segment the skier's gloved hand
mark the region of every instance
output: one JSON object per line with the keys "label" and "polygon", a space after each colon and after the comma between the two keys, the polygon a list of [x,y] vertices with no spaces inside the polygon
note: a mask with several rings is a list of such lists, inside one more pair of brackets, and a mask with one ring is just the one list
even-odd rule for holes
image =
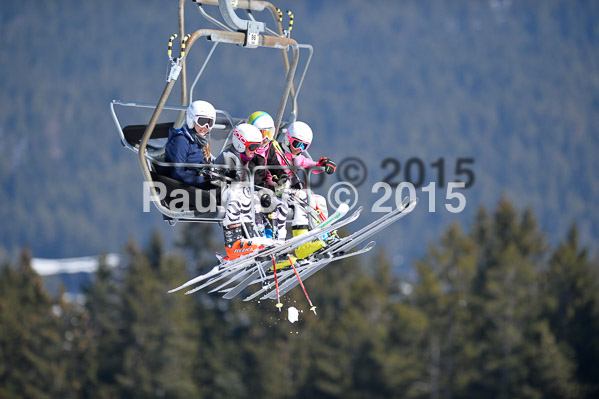
{"label": "skier's gloved hand", "polygon": [[319,166],[323,166],[325,169],[325,173],[329,174],[333,174],[336,170],[337,165],[336,164],[336,163],[332,161],[325,157],[323,157],[319,159],[318,164]]}
{"label": "skier's gloved hand", "polygon": [[281,176],[275,175],[272,176],[273,183],[274,181],[276,185],[285,185],[286,183],[289,179],[289,175],[285,173],[284,172]]}
{"label": "skier's gloved hand", "polygon": [[238,175],[236,170],[234,169],[229,169],[225,172],[225,176],[229,178],[237,181],[238,179]]}
{"label": "skier's gloved hand", "polygon": [[227,177],[228,170],[222,169],[218,168],[220,169],[204,169],[201,173],[205,176],[211,176],[212,180],[215,182],[220,182],[225,181],[228,176]]}
{"label": "skier's gloved hand", "polygon": [[274,174],[272,179],[275,184],[274,190],[276,195],[280,197],[283,193],[286,188],[288,188],[290,180],[288,175],[284,174],[280,176],[275,175]]}

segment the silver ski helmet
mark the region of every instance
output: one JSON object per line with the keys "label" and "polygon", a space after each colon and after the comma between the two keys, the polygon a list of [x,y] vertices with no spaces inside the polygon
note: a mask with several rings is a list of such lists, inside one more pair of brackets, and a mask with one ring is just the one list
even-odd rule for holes
{"label": "silver ski helmet", "polygon": [[198,100],[191,103],[188,107],[186,113],[186,124],[189,129],[194,129],[194,126],[196,123],[200,126],[204,126],[207,124],[210,130],[213,127],[216,119],[216,111],[214,107],[209,102]]}

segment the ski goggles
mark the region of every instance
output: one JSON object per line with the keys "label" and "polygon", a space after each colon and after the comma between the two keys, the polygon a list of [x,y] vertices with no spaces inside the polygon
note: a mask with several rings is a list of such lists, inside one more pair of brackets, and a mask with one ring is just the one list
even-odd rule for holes
{"label": "ski goggles", "polygon": [[246,143],[245,145],[248,150],[252,152],[253,152],[260,148],[260,147],[262,143]]}
{"label": "ski goggles", "polygon": [[262,134],[263,140],[264,138],[263,143],[267,138],[269,141],[273,139],[274,135],[274,126],[273,128],[263,129],[259,129]]}
{"label": "ski goggles", "polygon": [[290,146],[295,149],[299,149],[302,151],[307,151],[310,145],[310,143],[305,142],[295,138],[291,138],[290,141]]}
{"label": "ski goggles", "polygon": [[201,127],[206,127],[211,128],[214,126],[215,120],[211,118],[207,117],[199,116],[196,120],[196,124]]}

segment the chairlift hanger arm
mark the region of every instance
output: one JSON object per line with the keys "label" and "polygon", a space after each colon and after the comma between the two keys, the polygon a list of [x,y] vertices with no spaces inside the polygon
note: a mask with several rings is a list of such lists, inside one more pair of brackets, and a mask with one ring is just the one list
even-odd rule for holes
{"label": "chairlift hanger arm", "polygon": [[[269,1],[251,0],[232,0],[233,7],[246,10],[251,22],[257,23],[250,11],[261,11],[268,10],[272,17],[276,28],[276,32],[269,29],[264,26],[265,30],[272,35],[281,37],[285,37],[285,32],[282,26],[282,11],[276,7]],[[300,45],[299,47],[309,49],[309,56],[297,88],[292,81],[290,92],[292,106],[291,121],[295,121],[298,114],[298,110],[297,97],[312,56],[312,47],[308,45]],[[221,6],[218,0],[191,0],[196,3],[201,14],[210,22],[218,26],[222,30],[230,31],[233,29],[222,23],[206,13],[202,5],[218,6],[224,19],[224,13],[230,11],[222,11],[226,8]],[[182,105],[187,105],[193,98],[188,96],[186,73],[185,62],[181,70],[181,77]],[[184,34],[184,19],[183,6],[186,0],[180,0],[179,9],[179,31],[182,38]],[[286,46],[281,51],[285,73],[288,74],[291,66]],[[184,114],[181,112],[175,126],[179,126],[183,124]],[[289,32],[293,24],[293,15],[290,11],[286,11],[290,17],[290,23]],[[206,60],[204,65],[207,63],[215,48],[217,43],[214,44]],[[193,95],[193,89],[201,73],[200,72],[193,83],[190,94]]]}
{"label": "chairlift hanger arm", "polygon": [[[234,7],[244,9],[255,11],[263,11],[267,7],[272,6],[271,2],[256,0],[237,0],[234,5]],[[214,5],[217,6],[219,5],[219,0],[191,0],[194,2],[200,4]]]}
{"label": "chairlift hanger arm", "polygon": [[[275,131],[278,131],[280,126],[287,101],[291,88],[299,59],[299,46],[295,40],[289,38],[270,36],[259,36],[259,46],[263,47],[276,48],[285,50],[290,47],[293,49],[293,55],[287,75],[283,98],[279,107],[275,121]],[[245,40],[245,34],[242,32],[231,32],[205,29],[194,32],[187,41],[187,52],[181,61],[185,63],[185,58],[197,39],[202,36],[207,36],[209,40],[222,43],[239,44],[243,44]],[[208,34],[204,34],[201,32],[208,32]]]}
{"label": "chairlift hanger arm", "polygon": [[[182,67],[180,76],[181,80],[181,105],[188,105],[187,79],[186,68],[186,63],[182,63],[181,66]],[[184,15],[184,6],[185,0],[180,0],[178,9],[179,21],[179,36],[182,41],[185,36]],[[182,126],[185,116],[185,112],[180,112],[176,121],[175,120],[175,125],[178,129]]]}

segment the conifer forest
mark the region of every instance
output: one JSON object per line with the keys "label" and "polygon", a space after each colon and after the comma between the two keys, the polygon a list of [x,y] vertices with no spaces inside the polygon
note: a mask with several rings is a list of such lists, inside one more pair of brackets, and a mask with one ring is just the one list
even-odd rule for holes
{"label": "conifer forest", "polygon": [[[411,183],[419,202],[414,211],[371,237],[378,244],[369,253],[332,262],[309,278],[282,297],[280,311],[273,300],[242,301],[261,286],[252,284],[231,301],[205,289],[191,295],[166,292],[218,265],[215,252],[223,253],[223,228],[217,223],[166,223],[153,205],[146,211],[139,157],[123,145],[110,106],[114,100],[156,104],[165,88],[169,37],[178,31],[178,5],[186,12],[186,33],[217,28],[201,16],[196,0],[0,1],[0,256],[0,399],[225,398],[579,399],[599,399],[599,36],[599,1],[590,0],[270,0],[279,9],[290,38],[314,49],[297,101],[298,115],[292,115],[289,100],[282,121],[289,124],[295,116],[313,129],[310,157],[336,161],[336,173],[315,176],[314,192],[323,196],[332,210],[330,191],[337,183],[350,183],[356,190],[356,207],[363,206],[361,217],[338,231],[343,238],[380,218],[375,207],[397,208],[403,183]],[[280,51],[219,43],[191,98],[204,100],[241,121],[259,109],[276,116],[286,76]],[[41,260],[61,260],[86,257],[99,259],[92,272],[46,275],[34,266]],[[203,38],[195,43],[186,60],[189,86],[213,45]],[[118,114],[122,126],[148,124],[153,107]],[[181,105],[182,90],[177,83],[167,104]],[[218,18],[214,0],[205,0],[207,13]],[[161,115],[159,123],[173,122],[176,111]],[[296,80],[307,63],[302,47]],[[291,320],[290,308],[299,310],[298,321]],[[266,11],[251,14],[259,21]]]}

